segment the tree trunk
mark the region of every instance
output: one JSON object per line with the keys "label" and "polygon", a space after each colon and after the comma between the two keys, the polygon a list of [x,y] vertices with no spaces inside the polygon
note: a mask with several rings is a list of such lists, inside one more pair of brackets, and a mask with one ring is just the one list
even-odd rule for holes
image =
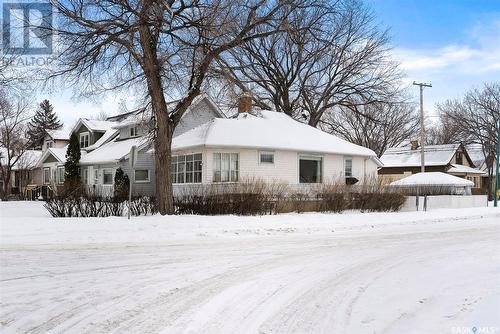
{"label": "tree trunk", "polygon": [[[161,67],[159,64],[156,46],[156,37],[153,36],[148,26],[145,25],[140,27],[140,39],[144,54],[143,64],[142,65],[147,81],[148,92],[151,99],[152,110],[156,120],[155,137],[154,142],[155,156],[156,189],[158,209],[161,215],[174,214],[172,181],[171,168],[171,146],[173,134],[175,126],[169,115],[163,87],[161,79]],[[146,8],[144,12],[149,14],[149,8]]]}
{"label": "tree trunk", "polygon": [[148,81],[148,87],[152,101],[152,107],[156,122],[156,127],[154,143],[155,153],[156,192],[159,211],[161,215],[174,214],[172,181],[171,168],[171,147],[174,129],[174,125],[170,118],[159,75],[153,74]]}
{"label": "tree trunk", "polygon": [[3,184],[4,188],[1,194],[2,195],[2,199],[3,201],[7,200],[7,199],[10,194],[11,189],[10,185],[11,177],[11,173],[12,172],[8,171],[5,176],[3,180],[4,182]]}
{"label": "tree trunk", "polygon": [[171,146],[173,134],[173,127],[170,122],[166,112],[156,114],[157,120],[157,127],[154,145],[155,149],[156,188],[158,208],[161,215],[174,214],[172,181],[171,168]]}

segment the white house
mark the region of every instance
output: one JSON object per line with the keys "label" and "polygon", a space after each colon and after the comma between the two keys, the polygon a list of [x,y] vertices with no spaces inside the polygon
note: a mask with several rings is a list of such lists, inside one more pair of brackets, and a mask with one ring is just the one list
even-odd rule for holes
{"label": "white house", "polygon": [[382,166],[375,153],[371,150],[349,142],[297,121],[283,113],[239,108],[240,111],[236,117],[225,119],[216,118],[175,138],[172,143],[173,159],[172,168],[174,184],[178,187],[183,184],[234,182],[244,179],[258,179],[268,182],[280,182],[292,185],[315,184],[342,180],[349,184],[366,182],[377,177],[377,169]]}
{"label": "white house", "polygon": [[[247,96],[240,99],[239,114],[228,119],[206,95],[198,97],[184,115],[174,134],[172,143],[173,161],[171,165],[174,185],[177,189],[185,185],[233,182],[251,178],[271,182],[279,182],[297,186],[339,181],[350,184],[366,182],[377,177],[377,169],[383,165],[372,150],[354,144],[297,121],[282,113],[252,109]],[[148,120],[143,119],[142,112],[132,112],[111,117],[104,121],[80,119],[71,132],[78,134],[82,151],[80,162],[82,181],[89,188],[106,195],[112,195],[115,171],[120,167],[132,179],[134,194],[155,195],[155,161],[149,133]],[[49,147],[38,162],[44,171],[44,184],[63,183],[66,148]],[[132,146],[137,146],[139,153],[134,172],[129,168],[129,153]]]}

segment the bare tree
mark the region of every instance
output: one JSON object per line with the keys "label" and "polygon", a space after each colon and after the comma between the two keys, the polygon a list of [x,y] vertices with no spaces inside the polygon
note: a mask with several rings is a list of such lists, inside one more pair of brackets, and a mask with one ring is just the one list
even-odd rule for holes
{"label": "bare tree", "polygon": [[453,129],[453,133],[455,140],[468,144],[472,143],[481,144],[482,147],[488,174],[488,190],[491,198],[491,186],[497,143],[498,122],[500,118],[500,83],[496,82],[486,84],[480,89],[473,89],[466,93],[462,99],[452,100],[448,100],[436,106],[440,114],[441,120],[446,120],[445,124],[441,125],[442,129]]}
{"label": "bare tree", "polygon": [[[108,0],[70,0],[52,2],[65,21],[57,32],[66,45],[61,52],[62,69],[57,75],[65,74],[87,90],[112,90],[139,85],[145,87],[155,122],[155,141],[156,185],[160,214],[170,214],[174,212],[170,169],[171,157],[171,142],[174,131],[182,116],[200,92],[213,61],[225,52],[251,40],[273,34],[273,30],[262,31],[259,27],[275,22],[274,27],[279,27],[281,22],[295,7],[292,1],[279,1],[251,0],[247,1],[215,0],[204,2],[194,1],[126,0],[122,1]],[[167,108],[167,96],[174,97],[179,100],[171,109]]]}
{"label": "bare tree", "polygon": [[257,104],[266,109],[271,108],[297,118],[305,116],[310,125],[317,126],[325,113],[337,106],[350,106],[361,102],[367,104],[386,100],[397,84],[401,74],[396,63],[391,60],[388,34],[377,26],[370,11],[359,0],[338,0],[332,1],[316,2],[314,6],[295,12],[289,17],[286,28],[283,32],[247,42],[243,48],[235,49],[219,60],[218,74],[226,79],[228,83],[244,91],[253,90]]}
{"label": "bare tree", "polygon": [[10,102],[13,98],[8,96],[4,91],[0,91],[0,176],[3,183],[3,188],[0,192],[2,200],[5,200],[10,193],[11,185],[11,179],[13,167],[23,162],[23,155],[27,149],[26,132],[26,122],[28,118],[28,106],[23,100],[17,99],[17,103],[14,104]]}
{"label": "bare tree", "polygon": [[393,103],[377,103],[362,105],[340,106],[334,111],[328,112],[325,117],[320,126],[324,131],[337,135],[353,143],[367,147],[375,151],[378,156],[381,156],[386,149],[392,147],[397,146],[417,135],[419,127],[419,119],[414,104],[407,102],[395,102]]}
{"label": "bare tree", "polygon": [[448,113],[439,112],[441,110],[452,110],[457,108],[457,106],[460,102],[456,100],[448,100],[441,104],[437,106],[438,111],[438,121],[427,126],[426,135],[426,140],[427,144],[435,145],[456,143],[458,141],[463,141],[463,136],[461,126],[455,122],[455,120],[448,115]]}

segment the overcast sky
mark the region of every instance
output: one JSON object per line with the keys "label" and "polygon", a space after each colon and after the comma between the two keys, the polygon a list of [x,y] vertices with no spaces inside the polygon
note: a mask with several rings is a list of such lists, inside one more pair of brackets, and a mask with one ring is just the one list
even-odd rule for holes
{"label": "overcast sky", "polygon": [[[381,25],[390,28],[394,50],[394,57],[400,61],[407,75],[406,82],[420,81],[432,83],[433,87],[425,90],[425,109],[428,114],[433,114],[435,103],[450,98],[460,97],[470,87],[479,87],[485,82],[491,82],[500,79],[500,0],[367,0],[367,4],[371,7]],[[118,111],[120,100],[125,100],[129,105],[133,104],[134,96],[117,96],[109,95],[98,102],[74,98],[70,89],[55,93],[40,93],[38,99],[48,98],[53,104],[60,118],[68,125],[72,125],[78,117],[86,117],[98,114],[102,111],[112,115]],[[419,89],[415,86],[412,90],[417,102]]]}

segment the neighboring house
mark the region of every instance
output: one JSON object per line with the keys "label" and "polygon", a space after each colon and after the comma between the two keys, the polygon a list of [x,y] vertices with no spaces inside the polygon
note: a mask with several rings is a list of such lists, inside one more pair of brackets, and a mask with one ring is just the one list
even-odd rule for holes
{"label": "neighboring house", "polygon": [[[481,144],[471,144],[466,146],[467,151],[477,169],[485,173],[482,176],[482,187],[487,190],[488,178],[488,172],[487,159],[484,152]],[[491,155],[493,169],[492,170],[492,181],[490,184],[492,194],[494,191],[494,181],[496,173],[495,169],[496,163],[495,158]]]}
{"label": "neighboring house", "polygon": [[366,182],[377,177],[377,169],[382,166],[376,155],[372,150],[354,144],[297,121],[282,113],[270,111],[252,110],[250,103],[240,101],[239,113],[233,118],[225,119],[216,118],[174,138],[172,144],[173,159],[172,166],[174,188],[178,189],[187,184],[205,184],[231,182],[237,182],[244,179],[257,179],[269,182],[279,182],[298,187],[306,185],[334,182],[344,182],[350,184]]}
{"label": "neighboring house", "polygon": [[[27,186],[35,182],[40,177],[39,170],[35,168],[38,161],[42,154],[42,150],[26,150],[11,168],[10,182],[9,184],[10,188],[8,193],[12,195],[24,197]],[[3,176],[0,175],[0,191],[4,190]],[[4,167],[6,162],[0,151],[0,162]],[[1,174],[4,168],[0,168],[0,173]]]}
{"label": "neighboring house", "polygon": [[69,138],[71,133],[71,129],[62,127],[64,128],[56,130],[46,130],[46,134],[43,141],[42,148],[42,152],[50,148],[61,148],[66,146],[69,142]]}
{"label": "neighboring house", "polygon": [[[475,168],[476,166],[473,162],[466,149],[463,144],[448,144],[444,145],[427,145],[424,150],[425,158],[425,172],[443,172],[469,180],[474,182],[473,191],[477,192],[482,186],[482,178],[484,172]],[[388,148],[380,158],[384,166],[378,172],[384,183],[389,183],[420,172],[421,170],[421,151],[417,141],[412,141],[409,145],[400,147]]]}

